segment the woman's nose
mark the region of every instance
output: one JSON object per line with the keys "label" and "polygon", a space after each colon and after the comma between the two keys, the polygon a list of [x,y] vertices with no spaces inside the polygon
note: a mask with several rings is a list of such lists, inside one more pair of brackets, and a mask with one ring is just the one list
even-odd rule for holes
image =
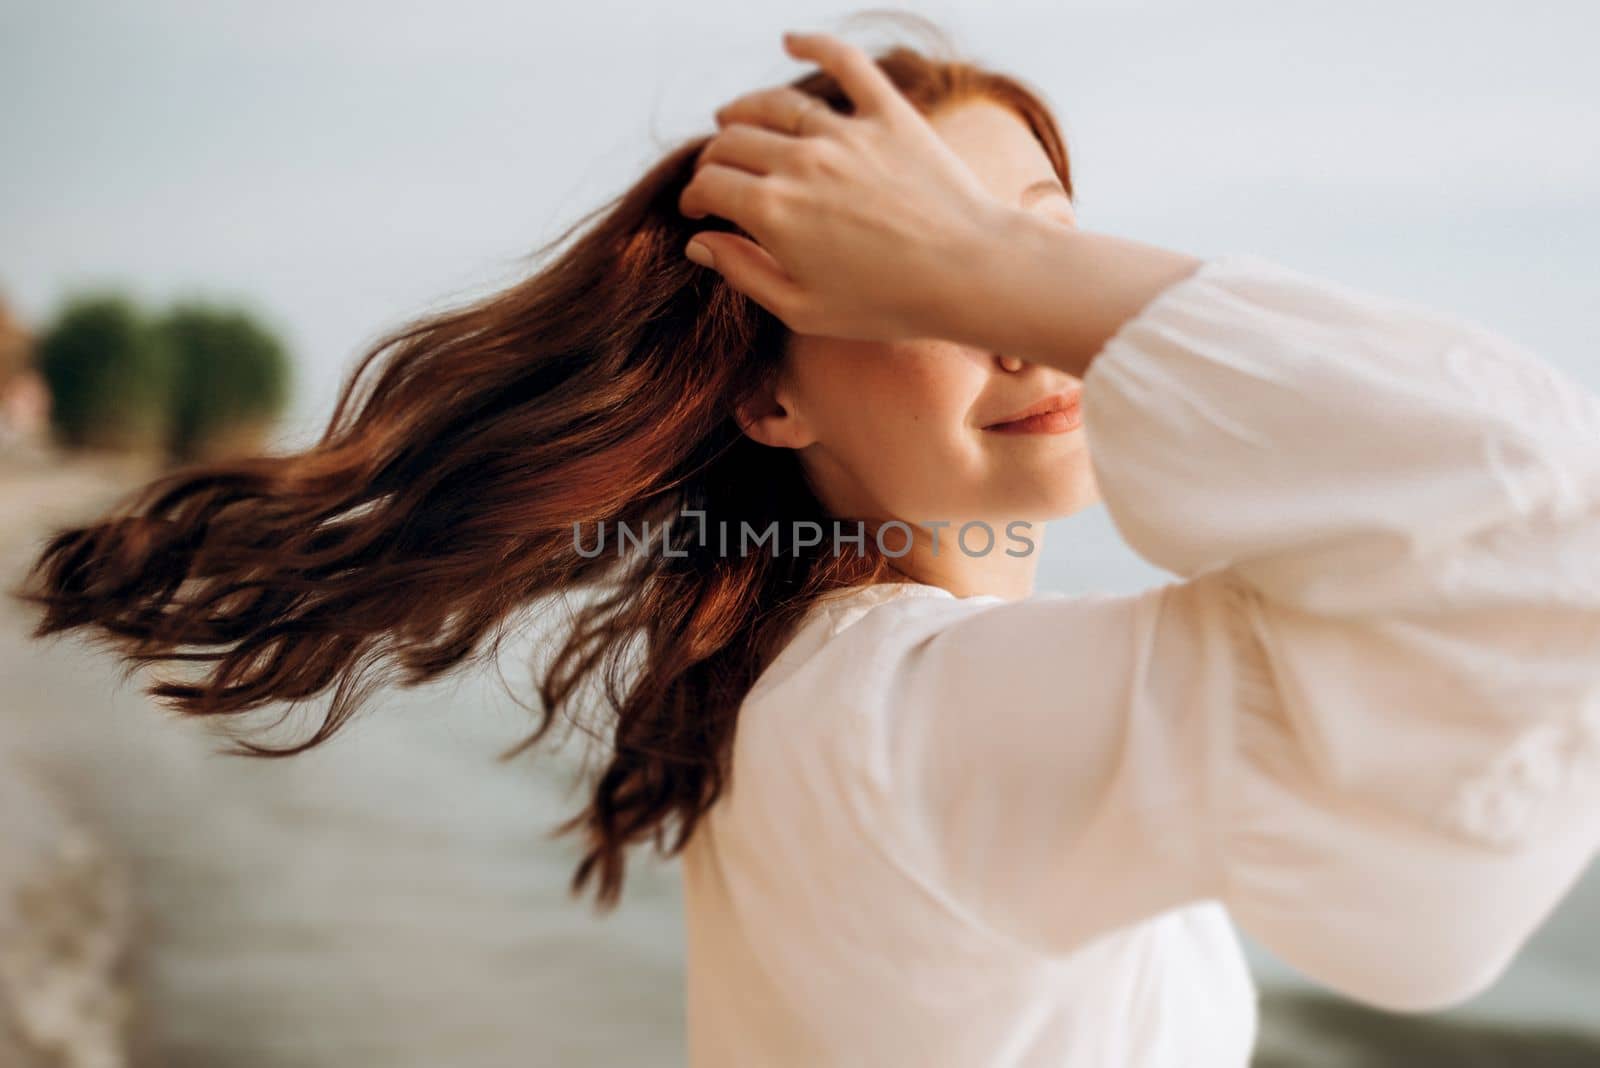
{"label": "woman's nose", "polygon": [[1024,361],[1016,357],[1005,355],[997,355],[997,359],[1000,367],[1007,372],[1014,372],[1018,371],[1022,368]]}

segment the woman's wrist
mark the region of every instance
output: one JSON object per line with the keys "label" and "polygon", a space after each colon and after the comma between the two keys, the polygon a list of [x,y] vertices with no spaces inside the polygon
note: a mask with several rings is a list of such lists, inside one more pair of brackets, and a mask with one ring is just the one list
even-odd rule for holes
{"label": "woman's wrist", "polygon": [[971,227],[947,258],[948,269],[929,310],[931,335],[1054,367],[1079,377],[1115,332],[1162,291],[1192,274],[1202,261],[1194,256],[1123,238],[1080,230],[1032,211],[997,205]]}

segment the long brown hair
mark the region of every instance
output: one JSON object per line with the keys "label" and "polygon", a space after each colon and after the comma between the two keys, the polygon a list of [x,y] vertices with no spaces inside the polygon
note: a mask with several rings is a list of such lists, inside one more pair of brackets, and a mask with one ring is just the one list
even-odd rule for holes
{"label": "long brown hair", "polygon": [[[588,848],[570,884],[574,896],[598,873],[598,904],[609,910],[621,896],[627,846],[649,837],[667,857],[678,853],[724,784],[737,711],[745,693],[819,593],[894,575],[869,536],[859,551],[727,552],[697,531],[828,521],[793,451],[760,446],[742,433],[733,417],[738,403],[770,385],[790,337],[781,321],[682,254],[692,233],[732,222],[681,217],[676,204],[707,136],[674,147],[627,191],[584,217],[536,254],[550,259],[526,280],[455,309],[415,320],[377,341],[348,375],[325,433],[307,450],[179,467],[133,493],[95,522],[52,535],[16,595],[43,607],[34,637],[84,628],[127,664],[203,665],[198,677],[154,679],[147,691],[186,716],[220,717],[333,692],[320,726],[306,740],[284,748],[236,737],[233,753],[290,756],[328,739],[379,684],[417,685],[467,663],[492,661],[513,617],[571,589],[591,593],[538,681],[538,729],[503,760],[539,742],[591,679],[602,681],[609,752],[586,807],[551,833],[583,830]],[[974,97],[1003,103],[1025,119],[1071,193],[1066,147],[1042,96],[1017,80],[901,44],[874,54],[880,69],[923,114]],[[674,551],[592,552],[601,528],[657,531],[673,519]],[[851,104],[830,76],[816,70],[790,83],[847,115]]]}

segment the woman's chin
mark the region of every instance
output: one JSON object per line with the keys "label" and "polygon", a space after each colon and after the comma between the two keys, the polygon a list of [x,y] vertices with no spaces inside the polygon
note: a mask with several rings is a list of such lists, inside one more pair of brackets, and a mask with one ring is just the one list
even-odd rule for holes
{"label": "woman's chin", "polygon": [[1040,492],[1015,502],[1012,507],[1000,510],[1008,522],[1013,520],[1040,523],[1067,518],[1099,502],[1098,487],[1091,476],[1086,479],[1075,478],[1066,484],[1056,482],[1042,488]]}

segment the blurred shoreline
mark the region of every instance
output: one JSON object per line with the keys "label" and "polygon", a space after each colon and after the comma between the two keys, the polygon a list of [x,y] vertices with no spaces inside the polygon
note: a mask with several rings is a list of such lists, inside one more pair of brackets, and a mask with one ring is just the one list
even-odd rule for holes
{"label": "blurred shoreline", "polygon": [[[85,518],[160,471],[155,458],[129,454],[63,454],[41,445],[17,445],[0,450],[0,562],[8,588],[19,575],[26,551],[54,525]],[[15,614],[17,606],[8,600],[4,610]]]}

